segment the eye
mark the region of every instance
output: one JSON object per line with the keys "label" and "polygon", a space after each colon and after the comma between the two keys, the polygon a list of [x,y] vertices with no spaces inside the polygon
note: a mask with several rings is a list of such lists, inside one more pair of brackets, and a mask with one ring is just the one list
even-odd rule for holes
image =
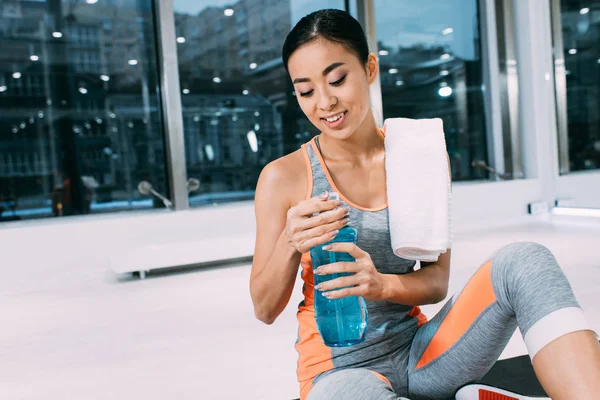
{"label": "eye", "polygon": [[334,86],[338,86],[342,84],[344,81],[347,75],[344,75],[343,77],[336,81],[331,83],[330,84]]}
{"label": "eye", "polygon": [[311,90],[307,92],[301,92],[300,95],[301,97],[305,97],[310,95],[312,94],[314,90]]}

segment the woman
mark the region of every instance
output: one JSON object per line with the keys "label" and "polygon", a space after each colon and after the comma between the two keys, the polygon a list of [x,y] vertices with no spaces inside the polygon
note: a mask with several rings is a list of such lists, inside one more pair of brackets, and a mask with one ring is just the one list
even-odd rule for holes
{"label": "woman", "polygon": [[[377,128],[370,106],[369,87],[377,79],[378,63],[376,56],[368,51],[367,41],[359,23],[347,13],[339,10],[322,10],[304,17],[289,34],[283,47],[283,61],[294,85],[297,98],[302,110],[321,133],[299,150],[274,161],[265,167],[258,181],[255,200],[257,227],[255,254],[250,281],[250,289],[257,318],[270,325],[284,309],[290,298],[298,270],[301,264],[305,299],[298,308],[299,329],[296,347],[299,354],[298,377],[302,399],[397,399],[402,396],[418,399],[451,397],[461,387],[482,377],[492,367],[518,325],[523,333],[537,376],[552,399],[596,399],[600,390],[600,349],[593,332],[587,330],[582,314],[568,282],[550,251],[537,243],[515,243],[498,250],[477,272],[459,295],[450,300],[429,323],[417,306],[436,303],[446,298],[449,277],[450,248],[433,263],[421,263],[421,269],[414,271],[415,262],[399,258],[392,253],[389,235],[385,177],[383,132]],[[332,298],[359,295],[367,299],[369,326],[365,341],[358,345],[331,349],[323,344],[316,327],[313,302],[314,280],[309,249],[327,242],[350,220],[359,233],[358,245],[335,243],[330,251],[349,252],[357,261],[353,263],[336,263],[320,267],[316,273],[353,272],[353,275],[326,282],[317,288]],[[340,193],[341,201],[328,200],[327,193],[333,191]]]}

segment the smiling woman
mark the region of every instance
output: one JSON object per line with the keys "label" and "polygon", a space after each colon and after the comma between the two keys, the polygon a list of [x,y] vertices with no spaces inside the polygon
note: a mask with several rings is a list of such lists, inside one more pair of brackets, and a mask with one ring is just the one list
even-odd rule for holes
{"label": "smiling woman", "polygon": [[[600,392],[600,349],[592,332],[588,330],[583,314],[560,267],[548,249],[536,243],[513,243],[498,250],[480,267],[461,293],[453,297],[430,322],[421,312],[418,306],[440,302],[447,296],[451,250],[447,249],[434,262],[422,262],[417,270],[416,262],[396,256],[391,245],[385,171],[384,133],[377,126],[370,105],[369,86],[376,81],[379,71],[377,56],[369,52],[364,32],[358,22],[347,13],[339,10],[322,10],[303,17],[289,34],[283,47],[283,59],[302,111],[321,133],[294,152],[269,163],[262,171],[256,189],[255,204],[257,232],[250,287],[256,317],[267,324],[273,323],[289,301],[301,265],[304,299],[298,306],[298,377],[301,399],[324,400],[347,398],[401,400],[405,395],[415,399],[452,397],[462,386],[479,379],[492,367],[518,325],[523,334],[537,374],[547,392],[556,399],[582,398],[581,394]],[[369,325],[363,342],[347,347],[327,346],[316,323],[315,299],[327,298],[337,302],[337,308],[357,295],[366,301]],[[320,245],[322,251],[352,256],[350,262],[332,262],[313,270],[313,252]],[[349,223],[357,232],[356,243],[324,244],[337,237]],[[357,323],[336,317],[339,333]],[[333,276],[315,287],[315,273],[318,277]],[[331,192],[337,192],[341,201],[328,199]],[[572,386],[563,387],[562,381],[570,382]]]}

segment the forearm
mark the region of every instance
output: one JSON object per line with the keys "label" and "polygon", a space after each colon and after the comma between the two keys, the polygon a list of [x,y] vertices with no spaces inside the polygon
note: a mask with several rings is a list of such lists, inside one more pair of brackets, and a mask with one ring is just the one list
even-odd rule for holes
{"label": "forearm", "polygon": [[445,269],[437,264],[431,264],[416,271],[405,275],[385,274],[383,276],[386,283],[383,296],[385,300],[395,303],[414,306],[438,303],[446,297],[448,289],[448,275]]}
{"label": "forearm", "polygon": [[250,279],[250,290],[256,317],[267,324],[271,324],[285,308],[291,296],[296,279],[301,258],[301,254],[290,244],[283,232],[276,244],[275,249],[268,263],[254,276]]}

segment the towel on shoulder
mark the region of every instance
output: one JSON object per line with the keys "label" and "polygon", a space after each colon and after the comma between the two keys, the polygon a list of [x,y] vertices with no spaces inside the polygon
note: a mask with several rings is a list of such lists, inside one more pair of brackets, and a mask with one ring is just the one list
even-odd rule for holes
{"label": "towel on shoulder", "polygon": [[407,259],[429,262],[433,262],[451,246],[452,237],[451,222],[451,185],[443,123],[439,118],[429,119],[391,118],[385,120],[383,129],[385,133],[384,145],[390,232],[393,251],[397,256]]}

